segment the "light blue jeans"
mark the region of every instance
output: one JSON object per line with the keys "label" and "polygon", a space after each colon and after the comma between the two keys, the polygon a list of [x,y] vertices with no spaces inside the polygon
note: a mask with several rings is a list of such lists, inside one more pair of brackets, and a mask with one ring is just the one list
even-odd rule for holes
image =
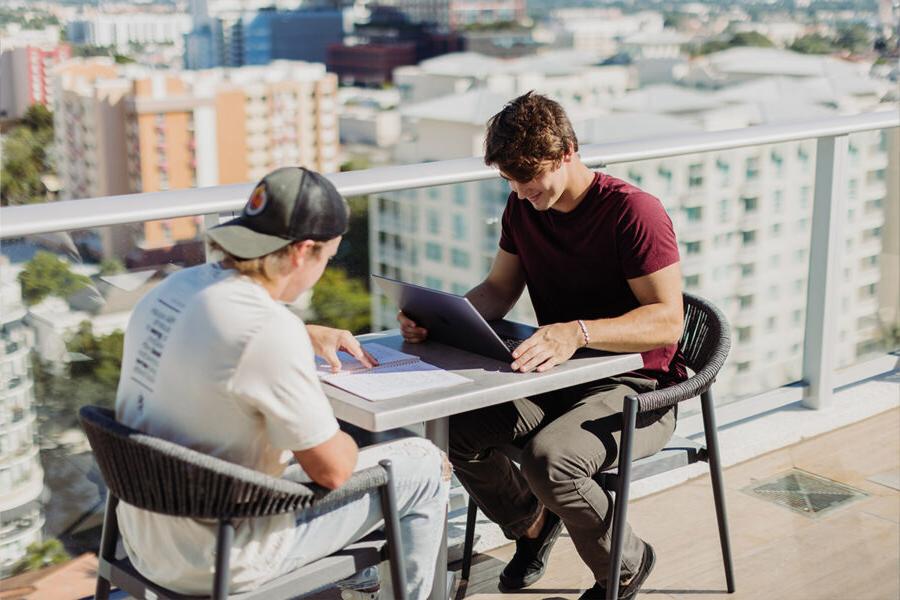
{"label": "light blue jeans", "polygon": [[[424,600],[430,593],[438,554],[443,534],[450,482],[443,477],[443,460],[441,452],[428,440],[412,437],[366,447],[360,450],[357,470],[377,465],[380,460],[391,459],[393,467],[393,481],[397,496],[400,530],[405,558],[408,597],[412,600]],[[285,573],[317,559],[331,554],[383,525],[380,496],[375,491],[338,509],[310,520],[298,520],[294,544],[280,571]],[[309,481],[307,476],[295,465],[284,474],[286,478]]]}

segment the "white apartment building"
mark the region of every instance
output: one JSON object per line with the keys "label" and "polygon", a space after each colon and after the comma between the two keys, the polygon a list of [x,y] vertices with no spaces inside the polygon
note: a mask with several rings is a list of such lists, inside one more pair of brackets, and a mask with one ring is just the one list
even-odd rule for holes
{"label": "white apartment building", "polygon": [[37,424],[33,406],[34,396],[30,365],[33,334],[23,323],[26,312],[21,296],[21,289],[8,265],[0,263],[0,578],[8,576],[13,566],[25,555],[28,545],[42,540],[41,533],[44,521],[40,500],[44,490],[43,471],[35,438]]}
{"label": "white apartment building", "polygon": [[153,44],[172,44],[178,48],[182,47],[184,34],[190,32],[192,23],[190,15],[183,13],[174,13],[168,14],[137,12],[115,13],[96,12],[90,15],[68,23],[67,28],[71,39],[80,43],[97,46],[114,47],[118,52],[127,54],[134,44],[144,45]]}
{"label": "white apartment building", "polygon": [[[660,198],[670,215],[680,242],[685,289],[708,297],[727,313],[735,335],[732,353],[720,378],[720,394],[731,397],[757,393],[799,378],[801,365],[811,213],[815,180],[815,140],[610,166],[608,172],[638,185]],[[798,120],[878,108],[878,97],[864,77],[849,78],[844,70],[838,83],[826,77],[758,78],[713,92],[663,86],[633,91],[592,114],[566,105],[581,143],[603,143]],[[370,215],[372,271],[461,294],[483,278],[497,249],[500,217],[509,188],[498,180],[399,192],[371,200]],[[841,321],[836,360],[844,366],[875,350],[879,336],[881,261],[886,209],[896,214],[897,192],[888,190],[887,182],[898,177],[898,151],[880,131],[852,135],[848,163],[847,214],[842,242]],[[397,149],[424,161],[480,155],[485,121],[510,98],[479,90],[402,109],[416,123],[415,134]],[[373,297],[374,328],[393,326],[395,310],[382,296]],[[521,301],[512,316],[528,321],[528,300]],[[838,72],[825,67],[819,73]]]}
{"label": "white apartment building", "polygon": [[575,105],[602,106],[637,85],[631,69],[621,66],[597,66],[600,57],[589,53],[569,50],[559,50],[515,59],[500,59],[470,52],[452,53],[426,60],[415,66],[404,66],[394,70],[394,81],[405,104],[412,104],[463,93],[471,89],[484,88],[511,98],[532,89]]}
{"label": "white apartment building", "polygon": [[382,0],[379,4],[396,7],[403,12],[414,22],[430,22],[449,29],[456,29],[469,24],[478,23],[521,21],[526,17],[526,0]]}
{"label": "white apartment building", "polygon": [[656,35],[662,33],[664,28],[664,19],[661,13],[653,11],[644,11],[624,15],[619,8],[597,8],[567,8],[554,10],[547,22],[536,27],[535,38],[559,47],[571,47],[578,51],[602,55],[614,54],[618,49],[618,41],[637,34]]}

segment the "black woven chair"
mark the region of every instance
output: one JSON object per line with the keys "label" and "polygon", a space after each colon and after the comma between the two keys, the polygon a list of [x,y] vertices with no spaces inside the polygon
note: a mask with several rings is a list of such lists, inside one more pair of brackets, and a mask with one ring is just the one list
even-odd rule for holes
{"label": "black woven chair", "polygon": [[[693,375],[683,382],[673,386],[625,398],[619,456],[619,468],[601,472],[594,477],[602,487],[615,494],[610,567],[608,578],[607,599],[617,600],[623,543],[621,530],[626,521],[629,483],[701,461],[709,463],[728,593],[733,593],[735,588],[713,400],[711,387],[727,356],[731,343],[727,320],[715,306],[700,297],[684,293],[685,316],[683,333],[679,346]],[[700,395],[706,443],[705,447],[692,441],[674,436],[659,453],[632,462],[632,450],[637,414],[672,406]],[[468,509],[461,578],[468,579],[471,567],[477,506],[470,498]],[[518,448],[504,447],[502,451],[516,460]]]}
{"label": "black woven chair", "polygon": [[[120,500],[138,508],[172,516],[216,520],[218,524],[214,574],[210,583],[213,599],[237,598],[244,600],[294,598],[318,591],[367,567],[377,565],[386,553],[389,557],[395,599],[406,600],[406,580],[390,461],[354,474],[348,482],[336,490],[274,478],[257,471],[219,459],[135,430],[116,421],[111,410],[85,405],[79,415],[108,490],[99,557],[96,599],[106,600],[113,584],[136,598],[157,598],[161,600],[193,600],[211,596],[189,596],[166,589],[143,577],[127,559],[116,559],[115,552],[119,536],[116,508]],[[267,583],[255,590],[229,596],[229,560],[236,519],[264,517],[293,512],[315,518],[374,490],[380,494],[385,522],[385,541],[372,536],[350,545],[339,552],[311,563]]]}

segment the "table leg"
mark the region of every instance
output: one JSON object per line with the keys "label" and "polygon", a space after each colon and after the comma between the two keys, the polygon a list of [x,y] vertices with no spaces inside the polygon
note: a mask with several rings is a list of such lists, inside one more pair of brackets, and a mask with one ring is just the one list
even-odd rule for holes
{"label": "table leg", "polygon": [[[454,580],[453,574],[448,573],[447,542],[447,516],[445,512],[445,523],[441,545],[437,560],[432,590],[428,600],[448,600],[451,596]],[[449,418],[445,417],[426,422],[426,428],[425,437],[431,441],[440,449],[446,453],[449,447]]]}

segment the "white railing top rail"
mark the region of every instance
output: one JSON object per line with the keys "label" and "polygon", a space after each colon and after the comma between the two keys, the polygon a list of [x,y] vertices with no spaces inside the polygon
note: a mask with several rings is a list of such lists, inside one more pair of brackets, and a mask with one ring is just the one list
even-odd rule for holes
{"label": "white railing top rail", "polygon": [[[254,182],[202,188],[133,194],[0,208],[0,240],[36,234],[89,228],[240,210],[253,186]],[[892,111],[878,112],[783,124],[755,126],[741,129],[662,136],[605,144],[585,145],[580,150],[581,159],[589,166],[596,166],[816,138],[896,127],[900,126],[900,115]],[[480,157],[384,167],[358,171],[328,174],[339,191],[346,196],[376,193],[489,179],[497,176],[496,170],[485,166]]]}

